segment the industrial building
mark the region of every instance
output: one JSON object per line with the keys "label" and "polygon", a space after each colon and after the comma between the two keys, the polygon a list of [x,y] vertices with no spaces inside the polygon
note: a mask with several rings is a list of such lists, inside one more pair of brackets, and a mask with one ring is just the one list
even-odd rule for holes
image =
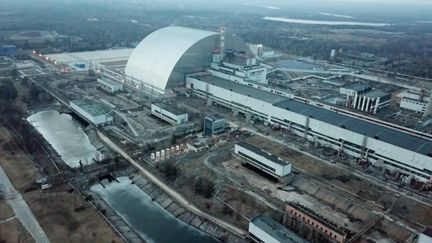
{"label": "industrial building", "polygon": [[423,114],[425,113],[427,105],[427,102],[419,101],[421,100],[414,99],[407,97],[403,97],[401,100],[400,104],[400,108],[412,111],[416,113]]}
{"label": "industrial building", "polygon": [[345,230],[333,223],[332,223],[316,214],[311,210],[299,204],[289,203],[291,204],[286,205],[285,211],[293,217],[303,223],[308,225],[321,233],[326,236],[333,241],[341,243],[345,242],[347,240],[348,234]]}
{"label": "industrial building", "polygon": [[308,242],[299,236],[270,217],[265,215],[260,215],[250,220],[248,228],[249,235],[255,242],[264,243],[304,243]]}
{"label": "industrial building", "polygon": [[353,94],[347,94],[347,101],[346,106],[362,111],[375,114],[380,110],[390,105],[391,98],[391,94],[376,90],[372,90],[365,92],[356,92]]}
{"label": "industrial building", "polygon": [[205,136],[211,136],[218,135],[224,132],[226,128],[226,125],[225,118],[219,115],[215,114],[214,115],[206,116],[204,117],[203,130],[205,132],[203,132]]}
{"label": "industrial building", "polygon": [[175,125],[182,124],[188,121],[188,114],[185,112],[179,110],[167,104],[160,102],[156,102],[158,103],[152,103],[151,106],[151,114],[171,124]]}
{"label": "industrial building", "polygon": [[353,83],[339,88],[339,93],[345,95],[349,95],[351,96],[355,94],[356,93],[363,93],[371,90],[372,89],[371,85],[367,84],[359,83]]}
{"label": "industrial building", "polygon": [[262,84],[266,84],[268,83],[266,78],[267,74],[267,68],[257,63],[256,58],[251,57],[243,53],[230,52],[223,57],[219,54],[213,54],[213,61],[211,64],[211,69],[209,70],[214,76],[222,78],[228,80],[236,82],[253,82]]}
{"label": "industrial building", "polygon": [[372,165],[415,178],[419,181],[430,182],[432,174],[432,141],[423,134],[404,128],[395,128],[383,123],[371,122],[365,118],[361,118],[343,110],[321,104],[315,104],[307,100],[292,99],[244,85],[218,78],[208,74],[189,75],[186,79],[187,86],[197,95],[230,108],[235,112],[239,112],[250,115],[257,119],[281,125],[285,129],[318,145],[332,148],[368,162]]}
{"label": "industrial building", "polygon": [[240,157],[244,161],[249,164],[277,178],[280,178],[286,176],[291,173],[291,163],[287,162],[276,156],[254,146],[245,142],[242,142],[235,144],[234,151],[236,155]]}
{"label": "industrial building", "polygon": [[106,107],[98,103],[86,100],[80,99],[78,100],[74,100],[70,101],[69,105],[71,110],[77,115],[88,122],[92,125],[97,127],[113,123],[113,117],[109,114],[110,110]]}
{"label": "industrial building", "polygon": [[219,52],[223,58],[224,49],[232,49],[252,55],[250,50],[239,38],[234,35],[225,35],[222,42],[219,33],[210,31],[189,28],[176,26],[170,26],[155,31],[143,39],[132,53],[127,63],[125,70],[125,82],[154,95],[164,94],[173,88],[178,87],[184,87],[185,75],[187,74],[206,70],[210,65],[213,53]]}
{"label": "industrial building", "polygon": [[97,78],[97,86],[108,92],[114,94],[118,92],[123,90],[123,85],[120,83],[110,79],[106,77],[101,77]]}

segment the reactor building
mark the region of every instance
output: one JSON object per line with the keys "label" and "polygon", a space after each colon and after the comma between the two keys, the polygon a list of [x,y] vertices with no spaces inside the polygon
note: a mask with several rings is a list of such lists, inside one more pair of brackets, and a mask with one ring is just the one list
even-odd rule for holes
{"label": "reactor building", "polygon": [[206,70],[211,64],[214,54],[218,52],[221,57],[225,49],[230,50],[234,50],[253,56],[247,45],[234,35],[225,34],[223,29],[221,33],[209,31],[176,26],[170,26],[155,31],[150,34],[141,41],[132,53],[128,60],[125,70],[125,82],[154,95],[163,94],[175,87],[183,87],[185,82],[185,74],[194,73]]}

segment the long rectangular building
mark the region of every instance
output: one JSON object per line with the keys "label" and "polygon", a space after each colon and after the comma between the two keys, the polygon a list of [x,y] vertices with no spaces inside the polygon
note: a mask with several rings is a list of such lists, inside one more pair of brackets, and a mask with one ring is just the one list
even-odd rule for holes
{"label": "long rectangular building", "polygon": [[329,110],[275,94],[207,75],[191,75],[186,78],[186,84],[198,95],[223,105],[239,112],[250,114],[256,118],[272,123],[276,123],[298,135],[322,145],[336,149],[358,158],[365,159],[375,166],[381,167],[413,177],[422,182],[430,182],[432,174],[432,141],[404,131],[373,123],[363,119]]}
{"label": "long rectangular building", "polygon": [[151,104],[151,111],[153,115],[171,124],[175,125],[182,124],[188,121],[188,114],[185,112],[179,110],[167,104],[160,102],[155,103]]}
{"label": "long rectangular building", "polygon": [[254,146],[245,142],[241,142],[236,144],[235,143],[234,151],[237,155],[244,159],[250,164],[258,168],[263,171],[276,177],[283,177],[287,175],[291,172],[291,163],[287,162],[276,156]]}
{"label": "long rectangular building", "polygon": [[96,103],[86,100],[79,99],[79,100],[70,101],[70,109],[76,114],[94,126],[100,126],[113,123],[113,117],[107,113],[111,112],[108,108],[98,103]]}

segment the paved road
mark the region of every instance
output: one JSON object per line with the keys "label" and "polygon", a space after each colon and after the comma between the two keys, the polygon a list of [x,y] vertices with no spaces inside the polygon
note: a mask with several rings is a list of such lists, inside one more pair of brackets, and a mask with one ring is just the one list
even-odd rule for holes
{"label": "paved road", "polygon": [[15,190],[8,177],[0,165],[0,183],[6,190],[6,200],[13,210],[16,216],[21,223],[32,236],[36,243],[48,243],[50,242],[45,233],[34,216],[27,204],[19,192]]}
{"label": "paved road", "polygon": [[137,162],[133,159],[123,150],[115,144],[107,137],[102,133],[98,131],[99,137],[112,149],[121,155],[133,165],[140,170],[143,174],[160,188],[172,197],[177,202],[187,209],[195,214],[204,218],[218,225],[231,232],[241,236],[245,236],[246,232],[242,229],[219,219],[202,211],[199,209],[186,199],[179,193],[168,186],[143,167]]}

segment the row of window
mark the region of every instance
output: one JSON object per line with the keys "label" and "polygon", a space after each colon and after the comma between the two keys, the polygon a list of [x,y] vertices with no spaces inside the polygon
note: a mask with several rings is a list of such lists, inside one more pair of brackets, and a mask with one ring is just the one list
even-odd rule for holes
{"label": "row of window", "polygon": [[263,163],[245,154],[240,151],[238,153],[243,156],[257,164],[262,167],[264,167],[264,168],[273,172],[277,172],[276,171],[274,168]]}
{"label": "row of window", "polygon": [[332,238],[336,239],[338,238],[338,234],[331,230],[328,230],[328,228],[324,227],[320,224],[316,223],[315,222],[314,220],[310,220],[308,216],[307,220],[303,213],[298,213],[292,209],[290,209],[290,213],[298,218],[303,220],[303,222],[307,223],[317,229],[324,233]]}

